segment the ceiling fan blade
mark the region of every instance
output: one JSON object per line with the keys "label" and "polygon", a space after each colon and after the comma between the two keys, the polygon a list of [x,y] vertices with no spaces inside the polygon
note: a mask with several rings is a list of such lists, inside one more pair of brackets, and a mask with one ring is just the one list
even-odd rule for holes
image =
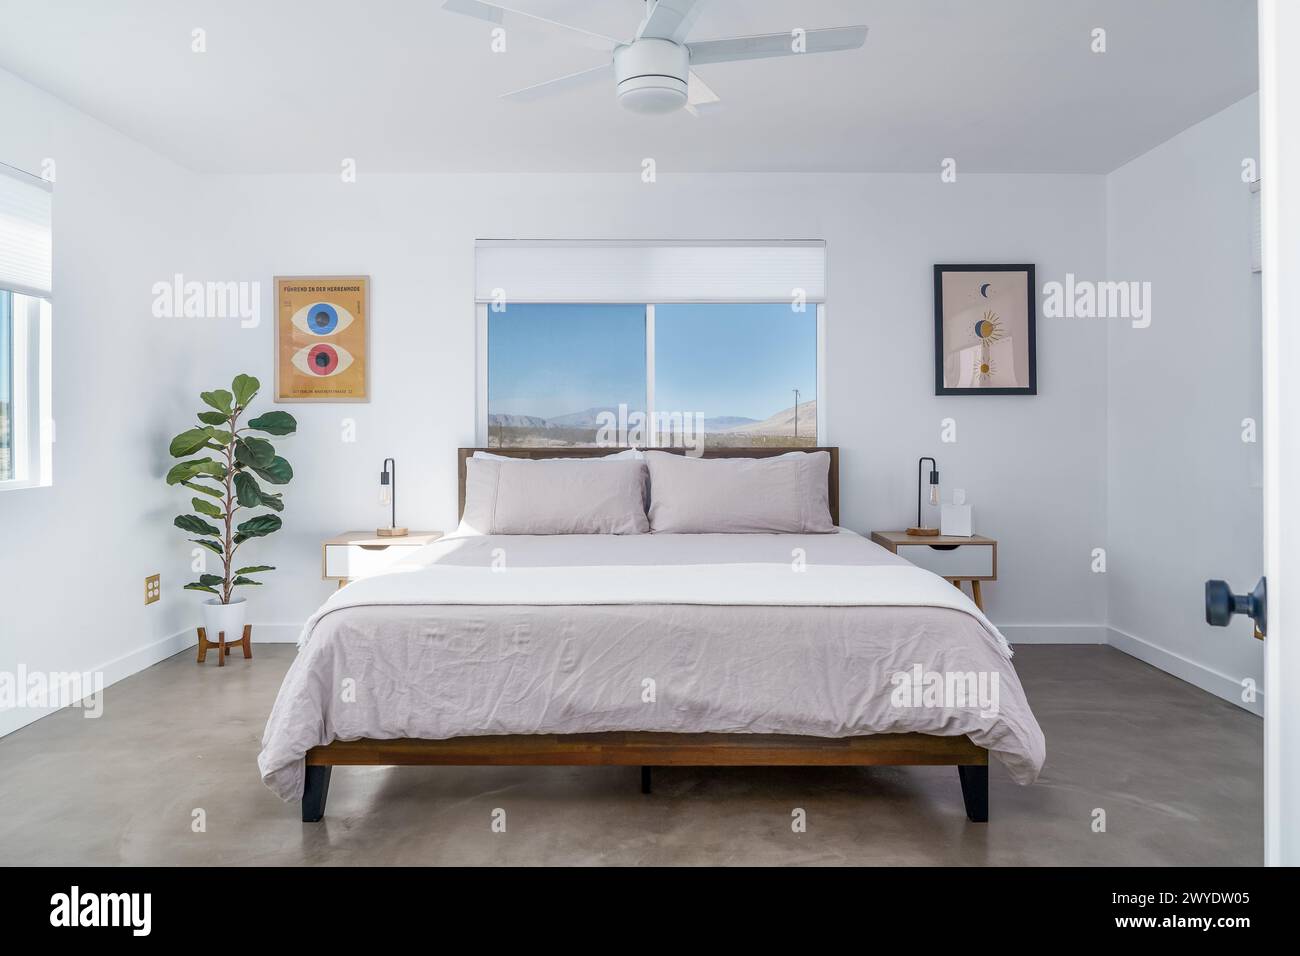
{"label": "ceiling fan blade", "polygon": [[573,73],[502,94],[501,98],[519,102],[527,102],[553,94],[589,85],[599,80],[609,78],[611,74],[611,64],[604,64],[599,66]]}
{"label": "ceiling fan blade", "polygon": [[511,29],[516,28],[536,32],[543,32],[553,36],[562,36],[583,46],[610,53],[621,41],[577,27],[544,18],[528,13],[482,0],[444,0],[443,10],[466,15]]}
{"label": "ceiling fan blade", "polygon": [[686,108],[690,114],[697,117],[720,108],[721,104],[720,98],[699,76],[695,71],[691,69],[688,79],[688,100]]}
{"label": "ceiling fan blade", "polygon": [[705,4],[706,0],[653,0],[649,13],[638,30],[636,39],[649,38],[667,39],[679,44],[683,42]]}
{"label": "ceiling fan blade", "polygon": [[803,52],[796,51],[798,36],[793,32],[692,42],[688,44],[691,65],[841,51],[859,48],[864,44],[869,28],[860,25],[806,31],[803,35]]}

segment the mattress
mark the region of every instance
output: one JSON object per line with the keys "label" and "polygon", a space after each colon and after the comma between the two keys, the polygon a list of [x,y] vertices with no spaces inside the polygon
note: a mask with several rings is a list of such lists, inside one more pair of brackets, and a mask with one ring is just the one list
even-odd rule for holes
{"label": "mattress", "polygon": [[335,740],[635,731],[791,734],[831,737],[910,732],[966,736],[1001,760],[1017,783],[1032,783],[1043,764],[1045,745],[1012,664],[1010,646],[960,589],[850,531],[834,534],[450,536],[428,545],[400,570],[351,583],[331,596],[307,623],[266,727],[259,765],[264,782],[285,800],[301,797],[305,752]]}

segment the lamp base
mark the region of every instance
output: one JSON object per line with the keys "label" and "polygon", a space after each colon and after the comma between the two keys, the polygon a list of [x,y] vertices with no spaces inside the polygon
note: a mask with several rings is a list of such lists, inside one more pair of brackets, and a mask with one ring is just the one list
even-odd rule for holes
{"label": "lamp base", "polygon": [[939,528],[915,527],[908,527],[905,533],[910,536],[939,536],[940,532]]}
{"label": "lamp base", "polygon": [[393,527],[391,528],[381,528],[377,529],[376,534],[380,537],[399,537],[408,535],[408,529],[404,527]]}

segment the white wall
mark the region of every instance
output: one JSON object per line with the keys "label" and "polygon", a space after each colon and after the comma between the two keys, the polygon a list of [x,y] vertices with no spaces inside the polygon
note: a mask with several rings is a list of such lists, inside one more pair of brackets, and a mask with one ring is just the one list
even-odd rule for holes
{"label": "white wall", "polygon": [[[177,396],[188,394],[200,359],[182,329],[150,319],[150,284],[173,269],[187,268],[194,252],[191,231],[194,177],[161,157],[7,73],[0,71],[0,162],[40,174],[44,158],[54,159],[53,413],[56,425],[52,487],[0,492],[0,673],[102,670],[109,683],[180,649],[193,634],[171,639],[194,622],[194,609],[174,596],[189,563],[176,547],[163,480]],[[148,607],[143,604],[144,577],[161,571],[171,599]],[[44,714],[42,710],[0,709],[0,735]]]}
{"label": "white wall", "polygon": [[1250,590],[1262,572],[1262,446],[1242,442],[1242,419],[1262,416],[1260,278],[1250,272],[1250,192],[1241,177],[1243,159],[1259,157],[1258,100],[1252,95],[1125,165],[1107,177],[1107,261],[1109,278],[1151,281],[1154,311],[1150,328],[1136,329],[1126,322],[1109,322],[1107,459],[1109,619],[1112,643],[1202,687],[1240,701],[1240,680],[1250,677],[1262,688],[1263,646],[1250,636],[1249,622],[1236,622],[1228,629],[1209,628],[1204,621],[1202,584],[1208,578],[1225,578],[1239,591]]}
{"label": "white wall", "polygon": [[[1000,539],[1000,581],[984,590],[991,615],[1014,639],[1102,639],[1106,582],[1089,570],[1090,553],[1105,537],[1105,327],[1040,318],[1038,397],[934,397],[932,264],[942,261],[1036,262],[1040,281],[1072,272],[1099,276],[1104,267],[1105,181],[1099,176],[965,176],[947,185],[934,175],[668,175],[644,185],[637,169],[624,176],[366,176],[346,185],[336,176],[216,177],[211,183],[204,279],[262,279],[264,322],[256,330],[216,321],[195,325],[191,351],[220,356],[190,388],[213,387],[243,369],[269,382],[272,374],[271,279],[276,274],[369,274],[372,278],[372,402],[360,405],[290,405],[301,431],[281,447],[298,475],[285,493],[285,531],[256,545],[255,558],[279,567],[252,598],[254,621],[298,625],[330,590],[320,576],[319,540],[341,530],[373,528],[385,519],[375,497],[382,458],[399,460],[399,522],[413,528],[451,528],[456,520],[455,447],[474,442],[473,242],[476,237],[587,238],[824,238],[828,241],[827,441],[842,447],[842,521],[857,530],[900,528],[914,521],[916,458],[937,456],[945,488],[964,487],[975,507],[976,530]],[[956,419],[958,443],[940,443],[940,421]],[[340,441],[348,418],[356,419],[356,443]]]}

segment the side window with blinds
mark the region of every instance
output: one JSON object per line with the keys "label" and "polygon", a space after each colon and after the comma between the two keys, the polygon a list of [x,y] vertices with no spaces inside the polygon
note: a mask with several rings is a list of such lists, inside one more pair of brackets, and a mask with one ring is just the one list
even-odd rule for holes
{"label": "side window with blinds", "polygon": [[51,483],[51,427],[49,421],[51,290],[52,285],[51,186],[39,178],[0,164],[0,491],[44,485]]}
{"label": "side window with blinds", "polygon": [[492,447],[688,447],[817,446],[818,441],[818,366],[825,285],[824,242],[716,244],[563,243],[495,241],[478,245],[476,289],[480,320],[479,438]]}

